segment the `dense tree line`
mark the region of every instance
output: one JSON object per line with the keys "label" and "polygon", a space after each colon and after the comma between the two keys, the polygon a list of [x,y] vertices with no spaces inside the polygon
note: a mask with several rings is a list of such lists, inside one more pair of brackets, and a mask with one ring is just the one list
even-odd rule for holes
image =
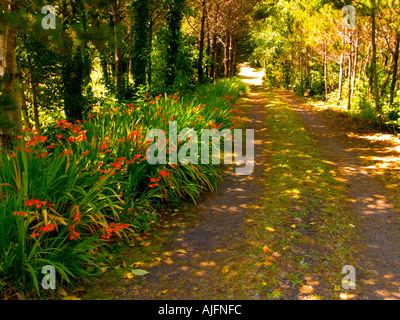
{"label": "dense tree line", "polygon": [[[266,69],[266,83],[273,86],[280,86],[296,91],[299,95],[317,96],[343,106],[348,110],[361,112],[365,117],[375,120],[381,128],[385,123],[393,127],[398,127],[400,103],[398,96],[400,21],[399,14],[400,4],[398,0],[368,0],[346,1],[309,0],[285,1],[266,1],[258,7],[255,15],[258,21],[252,25],[255,31],[253,40],[257,46],[252,61]],[[349,4],[355,8],[355,28],[343,28],[344,13],[341,8]]]}
{"label": "dense tree line", "polygon": [[65,117],[69,121],[81,120],[90,110],[92,106],[107,99],[128,100],[139,96],[145,92],[156,94],[190,90],[200,83],[211,82],[221,77],[231,77],[236,74],[242,48],[247,46],[240,44],[249,40],[249,23],[254,6],[260,1],[231,0],[227,1],[217,0],[55,0],[50,4],[56,8],[55,29],[43,27],[42,20],[52,12],[40,10],[47,4],[40,0],[1,0],[0,5],[0,78],[1,84],[0,107],[0,144],[8,143],[13,132],[28,128],[39,129],[50,115],[52,119]]}

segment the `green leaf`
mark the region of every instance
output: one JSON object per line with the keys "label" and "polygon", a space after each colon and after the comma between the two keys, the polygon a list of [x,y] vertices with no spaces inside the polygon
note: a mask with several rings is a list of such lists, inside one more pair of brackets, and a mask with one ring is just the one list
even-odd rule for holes
{"label": "green leaf", "polygon": [[145,276],[143,275],[149,274],[149,272],[145,270],[141,269],[132,269],[131,272],[132,274],[140,276]]}

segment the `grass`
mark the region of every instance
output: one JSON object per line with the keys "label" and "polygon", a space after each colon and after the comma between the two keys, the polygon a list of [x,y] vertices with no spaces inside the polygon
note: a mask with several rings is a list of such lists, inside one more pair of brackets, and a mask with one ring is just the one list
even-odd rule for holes
{"label": "grass", "polygon": [[265,191],[258,205],[262,208],[250,217],[251,222],[247,228],[248,242],[248,251],[245,266],[241,267],[236,279],[248,287],[239,289],[250,292],[257,292],[260,298],[265,299],[287,298],[292,299],[307,299],[338,298],[338,294],[333,291],[334,285],[340,283],[342,267],[347,264],[354,264],[352,257],[353,250],[352,241],[354,230],[349,224],[354,224],[354,218],[351,213],[344,211],[340,204],[344,196],[344,186],[332,164],[313,138],[306,130],[293,109],[271,92],[265,92],[268,114],[265,124],[269,130],[266,139],[268,146],[268,164],[265,170]]}

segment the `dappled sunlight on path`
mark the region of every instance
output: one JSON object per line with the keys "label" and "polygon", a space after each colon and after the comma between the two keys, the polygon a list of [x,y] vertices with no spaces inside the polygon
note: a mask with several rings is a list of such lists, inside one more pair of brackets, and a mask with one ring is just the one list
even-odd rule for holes
{"label": "dappled sunlight on path", "polygon": [[347,206],[355,214],[358,221],[356,229],[358,235],[356,255],[360,265],[357,271],[357,290],[358,299],[400,299],[400,227],[398,211],[392,203],[392,197],[381,181],[370,173],[367,166],[361,161],[361,157],[349,140],[321,114],[311,108],[301,99],[289,92],[282,90],[274,90],[296,110],[314,136],[328,153],[332,161],[337,167],[340,174],[347,186]]}
{"label": "dappled sunlight on path", "polygon": [[248,63],[242,63],[240,71],[239,76],[243,82],[244,82],[250,85],[255,85],[259,86],[263,84],[263,78],[265,75],[265,71],[263,70],[256,70],[250,67]]}

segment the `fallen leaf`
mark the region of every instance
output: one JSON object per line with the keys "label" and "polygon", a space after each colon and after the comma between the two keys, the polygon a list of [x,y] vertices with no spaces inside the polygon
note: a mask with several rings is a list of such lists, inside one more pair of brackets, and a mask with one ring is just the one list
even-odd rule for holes
{"label": "fallen leaf", "polygon": [[63,300],[82,300],[76,296],[66,296],[61,299]]}
{"label": "fallen leaf", "polygon": [[267,253],[271,251],[271,249],[267,246],[263,246],[262,250],[263,250],[264,253]]}
{"label": "fallen leaf", "polygon": [[162,259],[158,257],[157,257],[155,258],[154,259],[154,260],[159,262],[163,260]]}
{"label": "fallen leaf", "polygon": [[341,290],[341,286],[339,285],[334,285],[334,291],[340,291]]}
{"label": "fallen leaf", "polygon": [[74,292],[80,292],[85,291],[85,288],[83,287],[78,287],[74,289]]}
{"label": "fallen leaf", "polygon": [[350,227],[354,228],[356,227],[352,224],[349,224]]}
{"label": "fallen leaf", "polygon": [[127,264],[126,261],[122,261],[121,265],[122,265],[123,268],[127,268]]}
{"label": "fallen leaf", "polygon": [[132,268],[131,273],[138,276],[143,276],[147,274],[149,274],[149,272],[145,270],[141,269],[133,269]]}
{"label": "fallen leaf", "polygon": [[291,225],[291,228],[296,228],[296,224],[292,224],[294,225]]}
{"label": "fallen leaf", "polygon": [[187,251],[183,249],[180,249],[176,250],[176,253],[187,254]]}
{"label": "fallen leaf", "polygon": [[222,268],[222,273],[229,273],[230,271],[230,267],[228,266],[226,266]]}
{"label": "fallen leaf", "polygon": [[271,227],[266,227],[265,229],[270,232],[275,232],[275,229]]}
{"label": "fallen leaf", "polygon": [[159,296],[167,294],[168,290],[164,290],[160,292],[156,295]]}
{"label": "fallen leaf", "polygon": [[112,260],[113,260],[114,256],[113,258],[113,255],[109,255],[107,258],[107,259]]}
{"label": "fallen leaf", "polygon": [[103,274],[104,273],[107,271],[108,267],[102,267],[100,268]]}
{"label": "fallen leaf", "polygon": [[128,273],[126,273],[123,277],[123,279],[131,279],[135,276],[130,272]]}
{"label": "fallen leaf", "polygon": [[57,290],[58,293],[63,296],[68,296],[67,292],[62,288],[60,287],[58,287]]}

